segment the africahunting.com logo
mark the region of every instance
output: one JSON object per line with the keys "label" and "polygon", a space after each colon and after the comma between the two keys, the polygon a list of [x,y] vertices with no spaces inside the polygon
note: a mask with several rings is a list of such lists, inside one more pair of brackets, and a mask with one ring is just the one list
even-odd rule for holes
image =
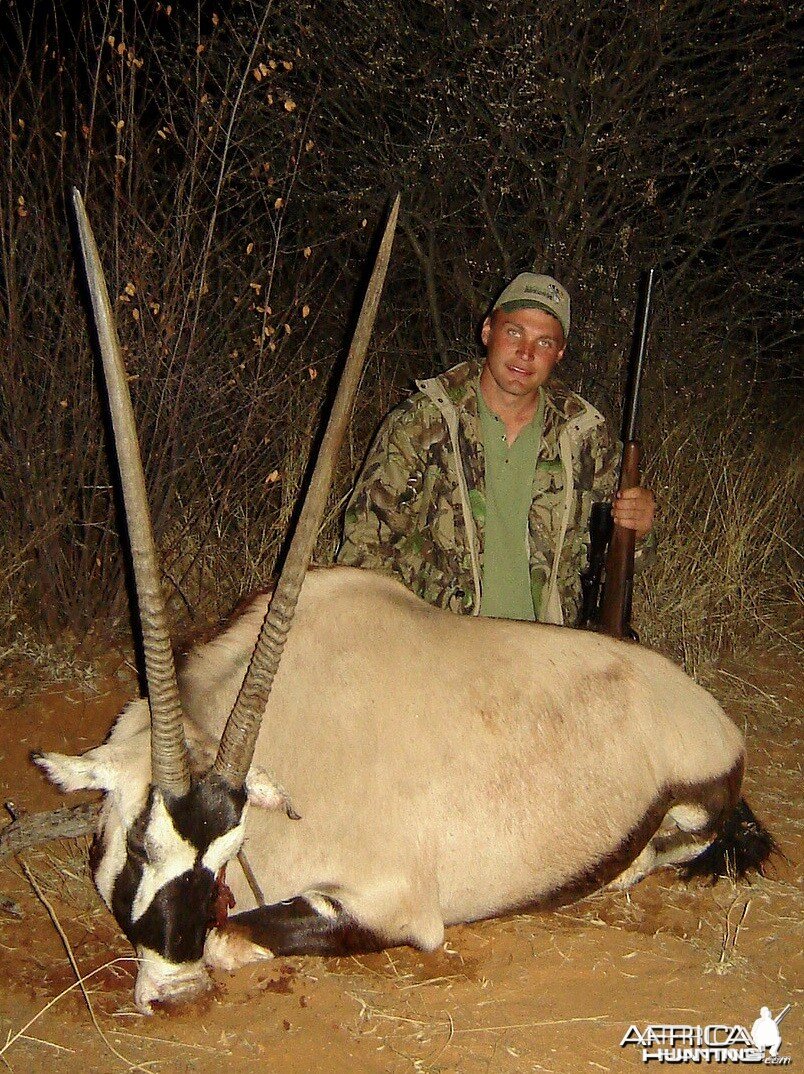
{"label": "africahunting.com logo", "polygon": [[718,1063],[744,1063],[785,1066],[790,1065],[791,1057],[779,1055],[782,1039],[779,1024],[791,1008],[789,1003],[775,1018],[768,1007],[762,1007],[758,1018],[753,1022],[750,1031],[741,1025],[710,1024],[705,1026],[697,1025],[651,1024],[640,1030],[636,1025],[631,1025],[620,1042],[621,1049],[631,1045],[642,1048],[642,1062],[711,1064]]}

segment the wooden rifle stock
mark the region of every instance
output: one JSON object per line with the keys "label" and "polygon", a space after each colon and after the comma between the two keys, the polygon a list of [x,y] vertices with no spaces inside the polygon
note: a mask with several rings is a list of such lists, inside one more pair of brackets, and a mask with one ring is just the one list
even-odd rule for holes
{"label": "wooden rifle stock", "polygon": [[[600,631],[617,638],[630,637],[630,625],[635,549],[635,532],[624,528],[614,524],[606,558],[605,581],[599,623]],[[635,440],[625,444],[623,450],[619,490],[639,486],[639,446]]]}
{"label": "wooden rifle stock", "polygon": [[[637,417],[642,370],[646,352],[651,300],[655,269],[651,268],[642,276],[631,353],[629,359],[622,432],[623,449],[618,490],[625,490],[640,485],[639,462],[640,453],[636,437]],[[604,587],[598,626],[600,631],[616,638],[636,638],[630,625],[635,551],[635,531],[614,524],[606,558]]]}

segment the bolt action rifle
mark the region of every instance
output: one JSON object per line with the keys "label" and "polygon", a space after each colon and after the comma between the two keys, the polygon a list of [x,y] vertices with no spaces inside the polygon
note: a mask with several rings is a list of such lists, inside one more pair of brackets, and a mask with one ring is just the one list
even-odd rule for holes
{"label": "bolt action rifle", "polygon": [[[581,578],[583,598],[579,626],[590,626],[613,637],[639,640],[630,625],[634,567],[635,532],[612,523],[610,503],[593,504],[590,522],[589,563]],[[646,352],[652,292],[655,271],[652,267],[641,277],[632,345],[628,365],[621,439],[623,447],[618,490],[639,486],[639,446],[637,440],[637,419],[641,379]]]}

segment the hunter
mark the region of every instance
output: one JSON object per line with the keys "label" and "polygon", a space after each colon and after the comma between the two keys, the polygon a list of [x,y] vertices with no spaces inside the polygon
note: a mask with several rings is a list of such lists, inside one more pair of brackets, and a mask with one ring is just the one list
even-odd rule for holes
{"label": "hunter", "polygon": [[[483,363],[467,361],[432,379],[417,381],[417,392],[392,411],[383,422],[360,473],[346,511],[338,562],[394,575],[425,601],[457,613],[575,625],[580,605],[580,575],[586,560],[591,503],[614,496],[619,453],[598,410],[551,376],[565,352],[570,325],[570,294],[550,276],[522,272],[503,289],[482,325]],[[644,560],[654,516],[654,497],[648,489],[639,486],[617,494],[613,504],[614,522],[636,532],[638,561]]]}

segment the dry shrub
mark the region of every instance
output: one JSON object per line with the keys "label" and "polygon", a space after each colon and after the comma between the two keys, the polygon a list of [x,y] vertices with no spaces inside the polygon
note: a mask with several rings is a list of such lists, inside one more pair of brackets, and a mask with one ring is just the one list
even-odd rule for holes
{"label": "dry shrub", "polygon": [[[9,207],[0,224],[0,288],[7,355],[0,393],[0,606],[6,609],[0,639],[12,644],[23,619],[53,638],[66,629],[76,638],[120,628],[127,616],[120,541],[120,517],[86,319],[74,280],[64,197],[73,183],[82,188],[101,251],[131,383],[157,537],[166,567],[166,589],[176,615],[198,615],[198,594],[217,592],[220,604],[232,604],[246,588],[267,581],[273,569],[331,372],[341,354],[349,298],[337,302],[340,321],[335,333],[318,328],[322,305],[344,272],[319,251],[314,257],[305,231],[288,216],[298,182],[312,158],[304,137],[305,122],[280,105],[255,117],[253,61],[257,49],[273,54],[254,24],[230,61],[231,40],[185,28],[179,41],[152,38],[154,13],[146,6],[113,16],[88,0],[66,36],[56,7],[34,36],[20,23],[4,61],[14,54],[14,77],[0,81],[0,140],[8,147],[0,167],[0,188]],[[368,254],[372,231],[357,224],[356,261]],[[255,119],[262,121],[259,147],[253,139]]]}
{"label": "dry shrub", "polygon": [[[703,315],[728,340],[763,318],[767,377],[789,360],[795,199],[787,166],[797,129],[785,113],[790,14],[775,4],[666,5],[646,22],[640,9],[606,12],[587,0],[539,11],[520,0],[495,6],[434,4],[414,18],[389,0],[370,7],[348,0],[333,20],[328,6],[285,0],[261,6],[235,0],[218,14],[205,5],[8,0],[0,9],[0,324],[6,352],[0,388],[0,610],[0,652],[13,643],[21,620],[48,638],[120,629],[127,616],[117,511],[84,315],[74,283],[63,199],[70,184],[81,186],[97,234],[126,352],[168,597],[175,617],[214,616],[273,574],[370,246],[370,233],[392,189],[402,188],[404,212],[348,459],[343,459],[318,559],[332,556],[339,507],[374,426],[413,375],[430,375],[460,356],[502,278],[525,266],[557,272],[572,286],[584,364],[576,383],[593,401],[613,395],[632,315],[633,282],[643,262],[665,263],[658,304],[697,325]],[[714,647],[732,630],[731,611],[770,583],[752,577],[730,511],[743,510],[751,464],[733,436],[719,448],[708,424],[700,461],[676,458],[684,435],[676,428],[652,466],[663,492],[665,551],[646,593],[656,638],[708,637]],[[677,561],[702,565],[689,587],[727,585],[728,595],[706,594],[714,617],[691,612],[697,597],[677,596]],[[711,356],[681,345],[687,368],[707,370]],[[718,109],[706,87],[726,70]],[[750,533],[765,517],[754,505]]]}

